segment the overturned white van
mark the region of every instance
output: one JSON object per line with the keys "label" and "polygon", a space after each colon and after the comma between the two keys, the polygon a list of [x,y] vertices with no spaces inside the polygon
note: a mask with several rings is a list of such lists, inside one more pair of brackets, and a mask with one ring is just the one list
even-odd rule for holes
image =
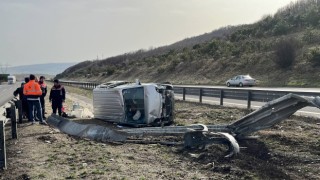
{"label": "overturned white van", "polygon": [[94,118],[116,123],[137,126],[151,125],[156,126],[172,123],[174,118],[174,94],[172,85],[168,84],[158,84],[152,83],[148,84],[132,83],[121,81],[113,81],[98,86],[93,91],[93,96]]}

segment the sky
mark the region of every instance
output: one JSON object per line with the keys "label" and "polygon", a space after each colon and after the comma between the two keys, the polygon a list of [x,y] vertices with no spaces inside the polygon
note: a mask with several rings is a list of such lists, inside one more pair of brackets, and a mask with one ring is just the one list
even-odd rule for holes
{"label": "sky", "polygon": [[137,50],[168,45],[180,40],[215,30],[223,26],[245,24],[256,22],[265,15],[273,14],[280,8],[289,4],[292,0],[0,0],[0,65],[7,65],[12,66],[34,64],[68,62],[79,62],[87,60],[101,59]]}

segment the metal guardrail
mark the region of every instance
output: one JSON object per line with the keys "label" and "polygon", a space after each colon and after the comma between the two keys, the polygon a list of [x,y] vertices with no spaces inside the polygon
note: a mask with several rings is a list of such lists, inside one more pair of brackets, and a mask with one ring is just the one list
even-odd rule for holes
{"label": "metal guardrail", "polygon": [[60,84],[71,86],[82,88],[87,89],[93,89],[97,87],[97,86],[101,84],[102,83],[96,82],[86,82],[70,81],[61,81],[60,79]]}
{"label": "metal guardrail", "polygon": [[320,96],[320,92],[310,92],[294,91],[290,91],[268,90],[262,90],[244,89],[240,89],[218,88],[214,88],[192,87],[185,87],[177,86],[179,87],[174,87],[174,92],[177,94],[182,94],[183,98],[183,100],[186,100],[186,96],[189,95],[198,96],[199,98],[199,102],[202,102],[203,97],[210,97],[219,98],[220,100],[220,105],[223,105],[224,99],[244,100],[247,101],[247,108],[250,109],[251,107],[251,103],[252,101],[261,102],[268,102],[281,97],[285,95],[290,93],[295,94],[302,96]]}
{"label": "metal guardrail", "polygon": [[22,121],[22,112],[21,101],[16,99],[13,100],[0,107],[0,168],[2,169],[6,169],[7,167],[6,148],[5,126],[9,119],[10,119],[11,125],[11,133],[12,139],[16,139],[18,138],[17,131],[17,110],[19,115],[18,117],[20,124]]}
{"label": "metal guardrail", "polygon": [[[287,94],[291,93],[303,96],[320,96],[320,92],[312,92],[292,91],[270,90],[262,90],[246,89],[218,88],[192,87],[174,86],[174,90],[175,94],[182,94],[184,101],[187,95],[198,96],[199,98],[199,102],[203,102],[203,97],[212,97],[220,99],[220,105],[223,105],[224,99],[244,100],[247,101],[247,108],[250,109],[252,101],[261,102],[268,102],[283,96]],[[97,82],[88,82],[66,81],[59,81],[65,85],[74,86],[87,89],[93,89],[97,87],[101,83]]]}

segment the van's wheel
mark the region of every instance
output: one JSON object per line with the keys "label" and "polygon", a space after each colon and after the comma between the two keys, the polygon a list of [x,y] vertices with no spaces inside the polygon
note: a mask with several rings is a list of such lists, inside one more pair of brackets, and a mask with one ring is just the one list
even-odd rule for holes
{"label": "van's wheel", "polygon": [[228,81],[227,86],[228,87],[230,87],[230,83]]}
{"label": "van's wheel", "polygon": [[243,87],[243,85],[240,81],[239,86],[239,87]]}

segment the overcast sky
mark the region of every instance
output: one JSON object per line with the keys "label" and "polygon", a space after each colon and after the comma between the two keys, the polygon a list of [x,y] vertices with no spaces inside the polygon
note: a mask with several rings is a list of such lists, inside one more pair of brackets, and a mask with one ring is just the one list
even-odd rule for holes
{"label": "overcast sky", "polygon": [[213,30],[223,26],[252,23],[260,19],[263,15],[276,13],[277,9],[289,4],[292,0],[0,0],[0,64],[8,64],[12,66],[30,64],[61,62],[78,62],[86,60],[100,59],[140,49],[146,49],[170,44],[188,37],[199,35]]}

